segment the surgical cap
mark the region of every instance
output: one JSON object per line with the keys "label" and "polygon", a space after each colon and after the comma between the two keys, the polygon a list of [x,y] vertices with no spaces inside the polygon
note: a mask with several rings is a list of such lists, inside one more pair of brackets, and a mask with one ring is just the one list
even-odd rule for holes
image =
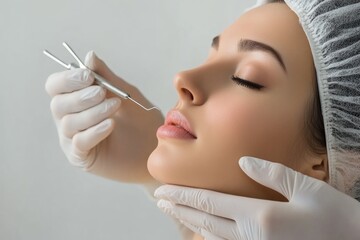
{"label": "surgical cap", "polygon": [[[309,42],[317,72],[318,86],[324,122],[329,171],[329,184],[360,201],[360,0],[283,0],[297,15]],[[280,2],[275,0],[258,0],[257,6],[272,2]]]}

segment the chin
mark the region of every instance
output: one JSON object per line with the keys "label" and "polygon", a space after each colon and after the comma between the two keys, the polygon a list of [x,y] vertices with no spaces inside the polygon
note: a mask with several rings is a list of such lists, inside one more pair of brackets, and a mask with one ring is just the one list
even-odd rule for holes
{"label": "chin", "polygon": [[166,178],[167,180],[166,173],[166,172],[161,170],[163,167],[162,161],[159,158],[156,153],[156,148],[150,155],[147,162],[147,167],[150,174],[154,179],[162,183],[167,183]]}
{"label": "chin", "polygon": [[[257,183],[250,178],[241,170],[236,161],[225,161],[218,165],[207,164],[210,162],[203,162],[194,156],[183,159],[184,154],[174,154],[173,149],[163,146],[159,146],[149,155],[147,166],[149,172],[154,179],[164,184],[168,184],[199,188],[215,191],[228,194],[240,196],[279,201],[288,201],[282,195]],[[191,160],[189,159],[197,159],[200,161]],[[228,162],[230,164],[224,164],[224,162]]]}
{"label": "chin", "polygon": [[148,159],[147,166],[149,172],[152,177],[158,181],[162,183],[167,184],[184,185],[183,180],[184,180],[184,176],[181,169],[181,166],[179,167],[178,161],[170,157],[165,157],[168,156],[166,148],[162,148],[158,146],[150,155]]}

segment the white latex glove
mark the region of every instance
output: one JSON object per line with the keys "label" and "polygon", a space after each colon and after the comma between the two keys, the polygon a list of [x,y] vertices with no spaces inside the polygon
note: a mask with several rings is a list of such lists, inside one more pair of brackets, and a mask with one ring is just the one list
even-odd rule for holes
{"label": "white latex glove", "polygon": [[155,197],[160,198],[158,205],[165,212],[177,218],[194,231],[205,237],[206,240],[222,239],[233,240],[290,240],[314,239],[319,240],[360,239],[360,203],[354,199],[338,191],[326,183],[304,175],[280,164],[247,157],[239,161],[240,166],[247,175],[256,181],[283,194],[290,202],[279,202],[228,195],[206,190],[167,185],[158,188],[155,193]]}
{"label": "white latex glove", "polygon": [[[121,181],[143,183],[150,188],[155,186],[154,181],[147,169],[147,158],[157,144],[156,133],[157,128],[163,123],[163,115],[157,110],[147,112],[131,102],[126,100],[122,100],[99,86],[93,85],[94,77],[90,70],[74,69],[53,74],[47,78],[46,90],[52,98],[51,109],[57,128],[61,147],[70,163],[83,169],[104,177]],[[86,57],[85,64],[91,69],[128,93],[136,100],[147,106],[153,105],[136,88],[114,74],[93,52],[89,52]]]}

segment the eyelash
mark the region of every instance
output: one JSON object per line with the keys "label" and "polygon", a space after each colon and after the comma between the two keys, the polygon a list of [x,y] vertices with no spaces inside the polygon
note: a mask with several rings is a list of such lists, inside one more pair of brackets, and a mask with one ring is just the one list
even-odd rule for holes
{"label": "eyelash", "polygon": [[264,86],[258,84],[253,82],[248,81],[244,79],[238,77],[234,75],[231,78],[236,84],[246,87],[250,89],[259,90],[261,90]]}

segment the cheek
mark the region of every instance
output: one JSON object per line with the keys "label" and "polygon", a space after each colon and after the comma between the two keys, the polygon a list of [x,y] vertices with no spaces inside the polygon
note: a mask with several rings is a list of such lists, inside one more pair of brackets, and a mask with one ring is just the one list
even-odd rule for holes
{"label": "cheek", "polygon": [[[253,97],[242,98],[234,102],[235,97],[229,99],[225,98],[221,101],[214,101],[213,107],[217,109],[216,114],[208,114],[206,119],[209,119],[209,130],[213,126],[214,130],[209,138],[212,141],[216,141],[213,146],[217,145],[221,152],[235,159],[245,155],[258,157],[272,161],[279,162],[291,167],[295,166],[293,159],[294,152],[293,149],[301,133],[300,128],[300,121],[303,117],[299,110],[303,108],[302,104],[295,106],[279,98],[258,95]],[[302,150],[299,147],[298,151]]]}
{"label": "cheek", "polygon": [[214,101],[211,107],[217,109],[214,115],[210,109],[206,114],[207,126],[206,139],[213,148],[218,150],[224,157],[224,159],[231,159],[236,162],[228,166],[234,167],[233,164],[237,164],[239,158],[247,153],[253,153],[252,149],[254,149],[258,142],[258,136],[261,131],[258,127],[262,119],[259,114],[262,110],[258,108],[254,108],[254,101],[250,104],[243,101],[234,101],[234,98],[230,99],[224,98],[223,101]]}

